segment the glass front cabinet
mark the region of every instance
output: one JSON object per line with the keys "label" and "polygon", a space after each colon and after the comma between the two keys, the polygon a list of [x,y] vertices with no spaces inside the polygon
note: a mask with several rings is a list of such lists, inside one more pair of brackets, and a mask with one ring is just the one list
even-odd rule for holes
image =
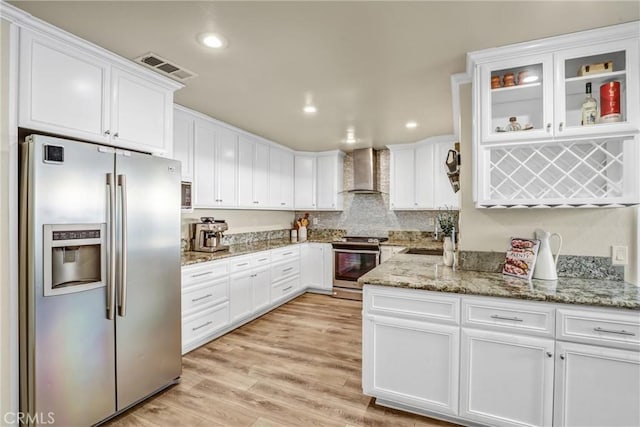
{"label": "glass front cabinet", "polygon": [[474,115],[475,199],[477,207],[582,206],[625,205],[640,203],[640,153],[638,137],[640,127],[640,22],[635,22],[514,45],[475,52],[468,54],[469,69],[473,71]]}

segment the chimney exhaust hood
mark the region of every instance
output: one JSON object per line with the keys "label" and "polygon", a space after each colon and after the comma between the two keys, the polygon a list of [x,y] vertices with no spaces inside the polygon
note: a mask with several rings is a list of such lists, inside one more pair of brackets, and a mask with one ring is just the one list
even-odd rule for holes
{"label": "chimney exhaust hood", "polygon": [[378,170],[377,157],[372,147],[371,148],[358,149],[353,151],[353,188],[348,191],[349,193],[364,194],[374,194],[379,193],[377,172]]}

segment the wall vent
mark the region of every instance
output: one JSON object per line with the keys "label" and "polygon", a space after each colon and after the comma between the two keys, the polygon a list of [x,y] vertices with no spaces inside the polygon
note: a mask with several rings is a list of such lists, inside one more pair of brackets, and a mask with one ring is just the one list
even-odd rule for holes
{"label": "wall vent", "polygon": [[173,79],[181,82],[197,76],[197,74],[182,67],[154,53],[150,52],[134,59],[135,61],[145,66]]}

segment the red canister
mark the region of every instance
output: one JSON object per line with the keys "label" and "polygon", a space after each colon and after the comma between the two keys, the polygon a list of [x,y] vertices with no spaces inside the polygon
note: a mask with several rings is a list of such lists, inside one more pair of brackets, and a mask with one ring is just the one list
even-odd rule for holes
{"label": "red canister", "polygon": [[600,86],[600,99],[601,109],[600,122],[604,123],[621,121],[620,92],[620,81],[611,81]]}

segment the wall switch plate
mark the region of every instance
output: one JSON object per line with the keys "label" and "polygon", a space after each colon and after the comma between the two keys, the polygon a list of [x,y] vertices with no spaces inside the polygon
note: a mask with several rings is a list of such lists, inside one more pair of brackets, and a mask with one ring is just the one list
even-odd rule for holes
{"label": "wall switch plate", "polygon": [[627,265],[628,261],[628,246],[612,246],[612,265]]}

